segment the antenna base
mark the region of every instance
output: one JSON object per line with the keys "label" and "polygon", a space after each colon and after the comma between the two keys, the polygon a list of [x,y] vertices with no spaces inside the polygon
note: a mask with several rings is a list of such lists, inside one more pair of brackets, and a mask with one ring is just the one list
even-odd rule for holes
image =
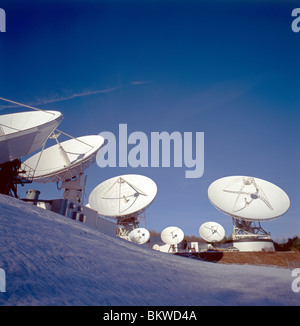
{"label": "antenna base", "polygon": [[82,204],[84,200],[85,187],[86,181],[86,176],[84,176],[84,173],[80,173],[80,174],[73,178],[69,179],[67,179],[62,182],[61,189],[65,189],[64,193],[63,195],[64,199],[68,199],[73,201],[77,203],[81,203]]}
{"label": "antenna base", "polygon": [[233,226],[233,230],[232,239],[234,240],[246,238],[254,238],[267,239],[271,239],[271,234],[264,230],[261,225],[259,221],[247,221],[245,220],[232,217]]}
{"label": "antenna base", "polygon": [[131,214],[133,215],[126,217],[119,218],[121,217],[117,217],[116,231],[116,235],[127,240],[128,240],[129,234],[132,230],[136,229],[141,227],[141,223],[143,224],[142,227],[145,227],[145,213],[146,212],[143,211],[139,212],[135,215]]}

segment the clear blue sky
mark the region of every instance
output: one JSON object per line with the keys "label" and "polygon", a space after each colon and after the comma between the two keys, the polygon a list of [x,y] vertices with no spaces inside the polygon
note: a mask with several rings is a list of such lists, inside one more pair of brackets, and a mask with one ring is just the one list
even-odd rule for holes
{"label": "clear blue sky", "polygon": [[[293,9],[300,6],[295,1],[75,1],[1,1],[0,6],[6,11],[7,33],[0,33],[0,96],[41,108],[61,111],[65,117],[59,128],[75,137],[109,131],[118,135],[119,123],[128,124],[128,132],[141,131],[150,136],[150,132],[205,132],[205,164],[203,177],[196,179],[185,179],[185,168],[100,168],[96,164],[87,170],[87,194],[105,179],[121,174],[138,173],[152,178],[158,184],[158,195],[146,214],[148,228],[159,231],[170,225],[180,226],[187,235],[198,234],[198,227],[205,221],[217,221],[225,227],[227,237],[232,233],[231,218],[217,211],[210,203],[207,196],[207,188],[216,179],[231,175],[249,175],[273,182],[286,191],[291,200],[290,210],[283,217],[262,224],[264,228],[272,233],[274,240],[300,234],[299,172],[300,162],[299,140],[300,136],[300,64],[300,33],[294,33],[291,28]],[[27,189],[36,188],[42,191],[41,198],[54,198],[63,197],[54,184],[43,185],[33,184],[18,189],[24,197]],[[17,110],[7,108],[5,103],[0,103],[1,114]]]}

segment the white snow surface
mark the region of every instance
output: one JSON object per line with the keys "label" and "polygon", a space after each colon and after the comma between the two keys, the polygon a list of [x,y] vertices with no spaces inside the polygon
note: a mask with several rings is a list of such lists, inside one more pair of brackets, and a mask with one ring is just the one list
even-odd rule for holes
{"label": "white snow surface", "polygon": [[125,306],[192,306],[215,305],[300,305],[300,293],[293,292],[291,288],[293,278],[289,269],[244,265],[229,265],[206,262],[182,257],[160,252],[114,237],[109,236],[76,221],[7,196],[0,195],[0,268],[4,269],[6,274],[6,292],[0,293],[0,305],[36,305]]}

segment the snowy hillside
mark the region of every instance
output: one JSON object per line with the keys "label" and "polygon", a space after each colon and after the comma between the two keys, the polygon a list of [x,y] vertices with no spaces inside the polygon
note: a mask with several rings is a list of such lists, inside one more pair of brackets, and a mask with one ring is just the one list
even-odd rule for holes
{"label": "snowy hillside", "polygon": [[163,306],[234,305],[300,305],[300,294],[291,290],[292,279],[290,270],[280,268],[217,264],[195,260],[163,253],[103,234],[80,223],[54,213],[28,204],[16,199],[0,195],[0,268],[4,269],[6,274],[6,292],[0,293],[0,305],[98,305],[109,306],[116,305]]}

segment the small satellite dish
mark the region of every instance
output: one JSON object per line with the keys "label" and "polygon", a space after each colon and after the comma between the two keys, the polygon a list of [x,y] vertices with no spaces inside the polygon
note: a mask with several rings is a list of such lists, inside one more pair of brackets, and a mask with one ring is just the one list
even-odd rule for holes
{"label": "small satellite dish", "polygon": [[178,244],[183,240],[184,236],[184,235],[183,231],[179,228],[174,226],[172,226],[165,228],[161,233],[161,240],[165,243],[170,245],[174,245]]}
{"label": "small satellite dish", "polygon": [[126,217],[131,215],[135,215],[150,205],[154,199],[157,193],[157,187],[154,181],[145,176],[133,174],[125,175],[114,177],[103,182],[93,189],[89,197],[89,203],[91,208],[97,210],[100,215],[111,217]]}
{"label": "small satellite dish", "polygon": [[57,127],[63,119],[62,113],[57,111],[27,111],[29,112],[24,112],[2,115],[0,117],[0,164],[3,163],[15,160],[28,155],[41,148],[44,144],[50,135]]}
{"label": "small satellite dish", "polygon": [[128,236],[129,241],[133,242],[137,244],[143,244],[147,242],[150,238],[150,233],[147,229],[143,228],[138,228],[131,231]]}
{"label": "small satellite dish", "polygon": [[290,200],[286,193],[279,187],[267,181],[257,178],[246,176],[232,176],[219,179],[211,184],[208,189],[208,195],[209,199],[213,205],[224,213],[239,219],[251,221],[260,221],[269,220],[283,215],[288,209],[290,205]]}
{"label": "small satellite dish", "polygon": [[224,239],[225,235],[225,231],[223,227],[218,223],[214,222],[206,222],[202,224],[199,229],[199,233],[200,235],[205,241],[213,243],[222,241]]}
{"label": "small satellite dish", "polygon": [[152,247],[153,250],[159,251],[160,250],[160,246],[158,244],[154,244]]}
{"label": "small satellite dish", "polygon": [[82,174],[84,170],[88,168],[91,164],[95,162],[97,152],[104,143],[104,138],[99,135],[89,135],[68,140],[45,149],[43,151],[36,154],[31,157],[24,162],[24,168],[25,172],[24,177],[33,169],[34,171],[33,181],[41,183],[52,182],[57,182],[67,180]]}

